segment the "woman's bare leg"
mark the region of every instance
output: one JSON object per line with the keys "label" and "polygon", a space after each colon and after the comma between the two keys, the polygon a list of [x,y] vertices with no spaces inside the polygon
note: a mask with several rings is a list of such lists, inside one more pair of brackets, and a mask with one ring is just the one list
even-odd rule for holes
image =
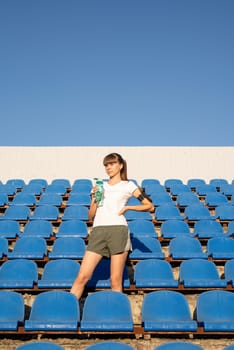
{"label": "woman's bare leg", "polygon": [[93,272],[96,267],[102,258],[102,256],[94,252],[88,251],[87,250],[83,258],[80,268],[80,270],[74,282],[70,291],[73,295],[74,294],[79,300],[84,290],[86,284],[92,275]]}
{"label": "woman's bare leg", "polygon": [[128,251],[122,253],[114,255],[111,256],[111,269],[110,273],[111,287],[112,290],[122,292],[123,274],[124,269],[126,261],[128,255]]}

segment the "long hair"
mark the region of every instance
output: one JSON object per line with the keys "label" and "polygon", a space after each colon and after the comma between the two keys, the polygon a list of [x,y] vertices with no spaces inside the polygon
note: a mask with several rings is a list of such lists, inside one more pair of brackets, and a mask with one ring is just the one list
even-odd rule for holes
{"label": "long hair", "polygon": [[117,162],[123,165],[120,171],[120,175],[122,180],[124,181],[128,181],[127,172],[127,162],[123,159],[121,155],[117,153],[111,153],[104,157],[103,164],[105,167],[108,163]]}

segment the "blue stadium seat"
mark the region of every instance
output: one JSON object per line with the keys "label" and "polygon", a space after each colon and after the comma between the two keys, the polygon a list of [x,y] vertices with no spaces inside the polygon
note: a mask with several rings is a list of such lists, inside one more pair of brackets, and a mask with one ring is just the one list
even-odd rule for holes
{"label": "blue stadium seat", "polygon": [[50,259],[62,259],[60,258],[69,259],[82,259],[84,255],[86,247],[83,239],[78,237],[60,237],[62,238],[57,238],[54,243],[52,249],[52,251],[48,254]]}
{"label": "blue stadium seat", "polygon": [[77,206],[78,205],[72,205],[74,206],[69,206],[65,208],[62,218],[63,221],[68,220],[74,220],[74,219],[78,220],[87,221],[88,219],[88,207],[86,206],[81,205]]}
{"label": "blue stadium seat", "polygon": [[172,260],[180,260],[197,258],[206,259],[208,258],[208,254],[205,252],[203,252],[202,246],[199,240],[192,238],[184,236],[182,237],[177,237],[170,240],[168,249],[169,251],[169,258],[170,256]]}
{"label": "blue stadium seat", "polygon": [[89,193],[71,193],[68,199],[66,204],[67,206],[76,205],[90,206],[91,202],[91,197]]}
{"label": "blue stadium seat", "polygon": [[1,260],[4,256],[8,256],[8,242],[7,238],[3,237],[0,237],[0,256]]}
{"label": "blue stadium seat", "polygon": [[214,185],[206,184],[201,184],[196,187],[196,194],[197,192],[198,196],[203,197],[210,193],[214,193],[217,192],[216,187]]}
{"label": "blue stadium seat", "polygon": [[23,205],[31,207],[36,205],[36,196],[33,194],[21,192],[19,192],[19,194],[18,192],[10,203],[9,201],[9,205]]}
{"label": "blue stadium seat", "polygon": [[6,185],[11,185],[13,186],[18,190],[22,189],[25,185],[25,181],[22,179],[18,178],[16,179],[8,179],[6,183]]}
{"label": "blue stadium seat", "polygon": [[55,184],[50,184],[46,187],[45,192],[46,193],[56,193],[63,196],[64,195],[66,194],[67,190],[67,189],[66,185],[61,184],[57,183],[59,184],[53,183]]}
{"label": "blue stadium seat", "polygon": [[169,239],[182,236],[186,236],[191,237],[193,236],[192,232],[190,232],[189,224],[181,220],[167,220],[162,223],[160,231],[161,231],[161,237],[165,239]]}
{"label": "blue stadium seat", "polygon": [[208,220],[214,219],[216,218],[212,215],[211,214],[209,210],[203,203],[198,203],[200,204],[195,204],[189,205],[185,208],[184,212],[184,216],[185,220],[189,221]]}
{"label": "blue stadium seat", "polygon": [[197,304],[196,311],[198,324],[202,326],[205,332],[234,332],[234,293],[229,291],[219,290],[212,290],[200,294],[197,299]]}
{"label": "blue stadium seat", "polygon": [[135,220],[129,221],[128,226],[130,233],[131,237],[151,237],[156,238],[157,236],[157,232],[156,232],[154,224],[153,225],[152,221],[141,219],[143,220]]}
{"label": "blue stadium seat", "polygon": [[39,220],[35,220],[27,222],[22,233],[21,232],[21,237],[29,236],[47,238],[51,238],[53,235],[53,226],[51,222],[46,220],[40,219]]}
{"label": "blue stadium seat", "polygon": [[186,342],[180,341],[175,341],[173,342],[168,342],[158,346],[153,349],[156,350],[203,350],[203,348],[201,346],[194,344]]}
{"label": "blue stadium seat", "polygon": [[142,180],[141,183],[141,187],[146,189],[148,185],[159,185],[160,183],[161,182],[157,179],[153,178],[146,178]]}
{"label": "blue stadium seat", "polygon": [[36,296],[32,305],[31,311],[28,319],[26,319],[24,325],[25,331],[51,331],[51,330],[60,332],[73,331],[77,331],[78,329],[80,318],[80,309],[78,300],[72,293],[64,291],[57,291],[53,290],[53,291],[42,292]]}
{"label": "blue stadium seat", "polygon": [[35,341],[27,343],[17,346],[15,350],[65,350],[64,346],[63,348],[62,346],[50,341]]}
{"label": "blue stadium seat", "polygon": [[109,290],[107,291],[100,291],[89,294],[85,300],[82,317],[80,324],[81,331],[90,332],[90,331],[101,332],[133,332],[133,321],[131,307],[130,302],[126,294]]}
{"label": "blue stadium seat", "polygon": [[22,221],[26,221],[29,219],[30,215],[30,208],[24,205],[12,205],[7,208],[2,216],[0,216],[0,220],[13,220]]}
{"label": "blue stadium seat", "polygon": [[166,192],[157,192],[151,195],[150,197],[154,206],[157,207],[162,205],[169,204],[174,205],[174,203],[169,193],[165,191]]}
{"label": "blue stadium seat", "polygon": [[37,206],[44,205],[50,205],[58,207],[62,206],[63,202],[62,196],[60,194],[56,193],[48,193],[46,192],[42,194],[38,202],[37,201]]}
{"label": "blue stadium seat", "polygon": [[[96,267],[91,278],[90,279],[87,284],[87,287],[96,288],[111,288],[110,275],[110,259],[102,259]],[[124,267],[123,278],[123,288],[130,288],[130,280],[129,278],[127,266]]]}
{"label": "blue stadium seat", "polygon": [[198,237],[199,239],[203,239],[203,238],[207,239],[218,236],[224,236],[224,232],[221,223],[211,219],[207,220],[200,220],[195,222],[194,227],[194,236]]}
{"label": "blue stadium seat", "polygon": [[215,210],[216,218],[217,219],[220,221],[229,221],[234,220],[234,206],[229,204],[224,204],[217,206]]}
{"label": "blue stadium seat", "polygon": [[129,254],[129,259],[132,260],[139,260],[153,258],[160,259],[164,259],[165,255],[163,251],[160,243],[156,238],[148,237],[135,237],[131,239],[132,243],[132,250]]}
{"label": "blue stadium seat", "polygon": [[197,186],[206,184],[205,180],[200,178],[192,178],[187,181],[187,185],[189,186],[191,190],[196,190]]}
{"label": "blue stadium seat", "polygon": [[88,229],[86,224],[84,221],[78,220],[72,219],[74,220],[69,220],[61,222],[60,227],[59,225],[58,231],[56,235],[57,238],[62,237],[77,237],[84,238],[84,239],[88,237]]}
{"label": "blue stadium seat", "polygon": [[178,280],[174,278],[172,266],[166,261],[158,259],[146,259],[136,263],[134,271],[134,283],[137,288],[178,288]]}
{"label": "blue stadium seat", "polygon": [[220,190],[220,187],[224,185],[227,185],[228,183],[228,181],[226,179],[222,178],[212,178],[209,182],[209,184],[215,186],[217,190]]}
{"label": "blue stadium seat", "polygon": [[14,291],[8,291],[4,290],[6,291],[0,291],[0,331],[18,331],[18,327],[23,323],[25,314],[24,313],[25,308],[23,296],[19,293]]}
{"label": "blue stadium seat", "polygon": [[17,187],[15,185],[11,184],[4,184],[6,185],[0,184],[0,193],[5,194],[8,196],[13,196],[15,195],[17,191]]}
{"label": "blue stadium seat", "polygon": [[226,195],[223,194],[219,192],[215,193],[209,193],[207,194],[205,199],[204,204],[209,207],[216,207],[223,204],[228,204],[228,200],[226,196]]}
{"label": "blue stadium seat", "polygon": [[25,259],[17,259],[5,261],[2,265],[0,269],[0,289],[10,289],[12,288],[19,289],[33,288],[37,282],[38,278],[38,274],[37,265],[34,261]]}
{"label": "blue stadium seat", "polygon": [[186,288],[226,288],[227,284],[226,280],[220,278],[218,270],[214,262],[208,260],[202,259],[190,259],[182,262],[180,266],[179,275],[179,280],[182,285]]}
{"label": "blue stadium seat", "polygon": [[176,197],[176,202],[178,207],[186,207],[190,205],[196,204],[200,204],[200,200],[196,194],[197,193],[191,192],[186,192],[178,194],[177,199]]}
{"label": "blue stadium seat", "polygon": [[73,184],[71,188],[71,194],[74,193],[83,193],[90,194],[93,186],[92,181],[89,179],[76,179]]}
{"label": "blue stadium seat", "polygon": [[159,332],[157,331],[166,332],[195,332],[197,329],[197,323],[194,319],[193,321],[190,311],[188,302],[186,298],[183,294],[176,291],[168,291],[165,290],[161,291],[154,291],[149,293],[145,295],[142,304],[142,318],[144,330],[147,332]]}
{"label": "blue stadium seat", "polygon": [[36,207],[33,213],[30,217],[30,220],[40,220],[57,221],[59,218],[59,211],[58,207],[51,205],[42,205]]}
{"label": "blue stadium seat", "polygon": [[233,288],[234,286],[234,259],[231,259],[227,261],[226,262],[224,266],[224,277],[226,281],[232,285]]}
{"label": "blue stadium seat", "polygon": [[30,179],[28,183],[28,185],[33,185],[35,184],[41,186],[42,189],[45,189],[48,185],[48,183],[46,179],[34,178],[32,179]]}
{"label": "blue stadium seat", "polygon": [[0,221],[0,237],[3,237],[8,239],[11,238],[15,238],[19,236],[20,234],[20,225],[18,221],[14,220],[2,220],[4,221]]}
{"label": "blue stadium seat", "polygon": [[234,184],[223,184],[225,185],[221,185],[220,189],[220,193],[222,193],[226,195],[227,196],[233,196],[234,194]]}
{"label": "blue stadium seat", "polygon": [[43,185],[36,183],[38,184],[34,183],[30,183],[32,184],[25,185],[22,189],[22,193],[26,193],[35,195],[36,196],[40,196],[44,190],[44,189]]}
{"label": "blue stadium seat", "polygon": [[165,204],[157,207],[156,206],[155,213],[155,217],[156,221],[177,220],[183,220],[183,216],[181,214],[179,209],[173,204]]}
{"label": "blue stadium seat", "polygon": [[65,187],[67,189],[71,188],[71,185],[69,180],[68,179],[60,178],[56,178],[58,179],[54,179],[51,181],[51,185],[55,186],[59,185],[59,186],[61,185]]}
{"label": "blue stadium seat", "polygon": [[222,260],[233,259],[234,257],[234,239],[233,239],[229,237],[213,237],[215,238],[210,238],[207,242],[207,252],[210,257],[215,260]]}
{"label": "blue stadium seat", "polygon": [[165,189],[164,185],[158,184],[147,184],[147,186],[144,186],[145,193],[151,197],[156,194],[163,193],[167,193],[166,189]]}
{"label": "blue stadium seat", "polygon": [[179,194],[186,193],[191,193],[191,190],[189,186],[185,184],[174,184],[176,185],[171,185],[170,190],[171,195],[174,196],[178,196]]}
{"label": "blue stadium seat", "polygon": [[150,213],[146,211],[141,211],[130,210],[126,211],[124,215],[127,221],[134,220],[152,220],[152,217]]}
{"label": "blue stadium seat", "polygon": [[167,190],[170,190],[172,186],[179,185],[183,184],[183,181],[181,179],[171,178],[170,179],[166,179],[164,182],[164,185]]}
{"label": "blue stadium seat", "polygon": [[93,344],[86,346],[85,350],[134,350],[134,347],[131,346],[122,342],[116,341],[112,340],[114,341],[105,341]]}
{"label": "blue stadium seat", "polygon": [[38,289],[45,288],[71,288],[72,285],[80,269],[80,265],[78,261],[68,259],[64,259],[60,258],[62,259],[52,260],[47,262],[44,267],[41,278],[38,281]]}
{"label": "blue stadium seat", "polygon": [[47,254],[47,245],[45,239],[41,237],[37,237],[27,236],[23,237],[23,235],[21,238],[17,239],[14,246],[12,251],[7,253],[8,259],[28,259],[43,260]]}

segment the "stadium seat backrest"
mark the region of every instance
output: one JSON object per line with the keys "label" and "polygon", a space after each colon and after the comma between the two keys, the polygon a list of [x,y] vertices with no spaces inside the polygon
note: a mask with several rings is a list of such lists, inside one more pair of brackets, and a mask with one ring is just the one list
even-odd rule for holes
{"label": "stadium seat backrest", "polygon": [[101,341],[98,343],[93,344],[89,345],[84,349],[86,350],[133,350],[135,349],[131,346],[122,342],[116,341],[112,340],[114,341]]}
{"label": "stadium seat backrest", "polygon": [[34,261],[25,259],[17,259],[13,260],[9,260],[4,262],[1,267],[0,272],[0,288],[33,288],[35,282],[37,284],[38,276],[38,272],[37,265]]}
{"label": "stadium seat backrest", "polygon": [[157,330],[172,331],[183,331],[187,330],[194,331],[197,329],[197,323],[192,318],[188,302],[184,294],[180,293],[176,291],[169,291],[163,290],[161,291],[154,291],[146,294],[143,300],[142,307],[142,318],[144,329],[147,331]]}
{"label": "stadium seat backrest", "polygon": [[88,234],[88,230],[87,226],[85,222],[81,220],[72,219],[72,220],[63,221],[60,225],[57,232],[56,237],[74,237],[87,238]]}
{"label": "stadium seat backrest", "polygon": [[80,311],[79,304],[77,299],[72,293],[64,291],[53,290],[53,291],[42,292],[39,294],[37,294],[32,305],[31,311],[28,319],[25,320],[25,330],[52,330],[62,331],[77,330],[78,328],[80,317]]}
{"label": "stadium seat backrest", "polygon": [[107,291],[102,291],[94,292],[87,297],[84,304],[83,313],[81,321],[81,330],[86,331],[96,330],[103,331],[133,331],[133,321],[131,307],[130,302],[126,294],[109,290]]}
{"label": "stadium seat backrest", "polygon": [[165,287],[178,287],[178,280],[174,279],[173,270],[170,264],[166,261],[158,259],[146,259],[136,263],[134,271],[134,282],[137,287],[160,287],[158,286]]}
{"label": "stadium seat backrest", "polygon": [[197,303],[197,318],[198,322],[221,322],[219,323],[226,322],[232,322],[234,326],[234,295],[231,291],[217,290],[210,291],[204,292],[198,296]]}
{"label": "stadium seat backrest", "polygon": [[65,350],[65,348],[60,345],[57,344],[51,341],[35,341],[31,342],[17,346],[18,347],[14,350]]}
{"label": "stadium seat backrest", "polygon": [[22,294],[19,293],[14,291],[10,291],[2,290],[4,291],[0,291],[0,330],[9,331],[17,331],[18,327],[20,323],[23,323],[24,319],[24,311],[25,309],[24,304],[24,300]]}

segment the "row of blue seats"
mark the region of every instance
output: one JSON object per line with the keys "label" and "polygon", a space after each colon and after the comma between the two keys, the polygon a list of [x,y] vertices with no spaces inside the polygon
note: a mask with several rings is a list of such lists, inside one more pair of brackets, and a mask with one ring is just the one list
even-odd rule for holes
{"label": "row of blue seats", "polygon": [[43,219],[29,221],[24,225],[20,225],[19,221],[13,220],[0,220],[0,236],[9,239],[15,239],[22,236],[26,236],[40,237],[48,239],[50,238],[69,237],[79,237],[85,239],[88,237],[88,227],[85,221],[77,220],[69,220],[61,222],[55,233],[55,228],[51,222]]}
{"label": "row of blue seats", "polygon": [[[213,220],[198,220],[191,229],[190,225],[187,222],[175,219],[173,220],[167,220],[160,224],[160,232],[158,233],[153,222],[148,220],[140,219],[138,220],[132,220],[128,222],[131,237],[149,237],[161,239],[169,239],[181,236],[195,237],[199,239],[206,239],[218,236],[225,237],[234,237],[234,221],[230,221],[225,230],[220,222]],[[9,239],[15,239],[22,236],[26,236],[42,237],[47,239],[51,238],[68,237],[78,237],[86,239],[88,238],[88,227],[87,223],[81,220],[77,219],[66,220],[61,222],[56,229],[50,221],[42,219],[28,221],[25,225],[21,225],[17,220],[0,220],[0,236]]]}
{"label": "row of blue seats", "polygon": [[[132,245],[132,250],[129,254],[129,260],[139,260],[151,258],[175,260],[182,260],[192,258],[197,258],[219,260],[225,260],[234,258],[234,239],[229,237],[214,237],[207,240],[205,251],[200,241],[195,238],[189,237],[183,236],[172,238],[168,244],[168,256],[164,251],[160,242],[157,238],[147,237],[135,237],[131,239]],[[0,259],[7,259],[26,258],[40,260],[56,259],[61,258],[82,259],[84,255],[86,247],[85,241],[79,237],[63,237],[55,239],[49,249],[45,238],[39,237],[23,236],[16,240],[14,246],[11,248],[7,239],[0,236]]]}
{"label": "row of blue seats", "polygon": [[65,209],[62,215],[58,207],[54,205],[46,205],[38,206],[32,211],[29,206],[23,205],[13,205],[8,207],[7,207],[3,214],[0,216],[0,220],[15,220],[19,221],[38,220],[42,219],[51,221],[55,222],[59,220],[67,220],[76,219],[86,221],[88,221],[88,207],[83,205],[76,205],[70,206]]}
{"label": "row of blue seats", "polygon": [[[101,341],[94,344],[89,345],[85,347],[85,350],[133,350],[136,348],[131,345],[118,341]],[[172,342],[167,342],[163,344],[153,347],[153,350],[204,350],[204,348],[199,345],[190,342],[180,341],[170,341]],[[51,341],[50,342],[40,341],[30,342],[19,346],[14,350],[66,350],[63,346],[57,344]],[[223,350],[234,350],[234,344],[223,347]]]}
{"label": "row of blue seats", "polygon": [[[68,194],[66,187],[56,186],[52,185],[45,190],[40,187],[31,186],[24,188],[21,192],[16,192],[16,189],[5,185],[0,186],[0,206],[17,205],[27,205],[32,207],[38,205],[50,204],[59,206],[68,205],[83,205],[90,206],[90,188],[84,189],[81,188],[77,189],[72,189]],[[198,204],[202,201],[207,207],[214,207],[223,204],[229,204],[233,205],[234,197],[232,195],[234,192],[234,184],[233,188],[225,193],[221,192],[217,192],[215,188],[211,192],[211,189],[200,189],[196,192],[192,192],[186,185],[178,185],[168,192],[163,186],[159,185],[156,187],[149,187],[146,192],[150,197],[154,205],[157,206],[164,204],[174,204],[181,208],[193,204]]]}
{"label": "row of blue seats", "polygon": [[[55,193],[46,192],[42,194],[39,198],[34,194],[30,194],[22,192],[17,193],[12,199],[8,198],[7,194],[0,192],[0,207],[5,207],[13,205],[25,205],[31,207],[39,206],[44,205],[52,205],[57,206],[62,208],[67,206],[74,205],[81,205],[90,206],[91,198],[89,193],[71,193],[65,201],[61,194]],[[175,201],[170,194],[166,192],[162,193],[156,193],[151,195],[150,198],[154,206],[157,207],[166,204],[172,204],[180,208],[183,208],[190,205],[198,204],[202,204],[209,208],[212,208],[223,204],[227,204],[234,205],[234,196],[230,199],[223,194],[219,193],[210,193],[206,196],[204,200],[200,200],[198,196],[193,192],[179,193]],[[131,197],[129,204],[139,204],[139,201]]]}
{"label": "row of blue seats", "polygon": [[25,303],[21,293],[14,291],[0,291],[0,331],[27,333],[54,333],[62,332],[79,334],[92,332],[101,333],[122,333],[143,335],[161,332],[167,334],[171,332],[179,334],[183,333],[194,334],[234,334],[234,293],[229,291],[217,290],[203,292],[197,296],[195,308],[196,312],[192,315],[186,296],[178,291],[170,291],[166,290],[154,291],[144,295],[141,307],[141,326],[134,324],[130,300],[126,294],[113,291],[97,291],[87,295],[85,299],[82,311],[79,302],[75,296],[69,292],[56,290],[41,292],[35,296],[28,316],[25,315]]}
{"label": "row of blue seats", "polygon": [[174,197],[180,194],[185,193],[192,193],[190,192],[196,193],[198,197],[204,197],[209,194],[214,193],[220,193],[230,197],[233,195],[234,191],[234,183],[230,184],[223,184],[219,186],[220,187],[210,184],[197,184],[191,187],[191,186],[187,184],[179,183],[175,182],[167,185],[163,185],[155,183],[148,183],[143,187],[146,193],[150,195],[152,195],[158,193],[169,193]]}
{"label": "row of blue seats", "polygon": [[[76,192],[74,189],[70,191],[68,196],[65,196],[66,192],[66,188],[48,188],[44,191],[41,189],[36,190],[35,188],[31,189],[23,190],[14,194],[14,188],[10,191],[9,187],[0,187],[0,206],[16,204],[20,205],[24,204],[32,206],[47,204],[52,204],[61,206],[64,200],[68,204],[79,204],[90,205],[90,190],[82,192]],[[201,200],[208,206],[215,206],[222,204],[233,203],[233,197],[229,198],[229,196],[214,189],[213,191],[207,189],[207,191],[201,189],[200,192],[193,192],[187,187],[183,187],[186,185],[178,185],[169,192],[163,187],[159,187],[156,191],[148,190],[148,192],[154,205],[156,206],[167,203],[175,203],[179,206],[186,206],[190,204],[198,204]],[[204,199],[200,198],[204,196]]]}
{"label": "row of blue seats", "polygon": [[[38,206],[32,211],[27,205],[13,205],[6,208],[2,215],[0,216],[0,220],[16,220],[20,221],[37,220],[42,219],[51,221],[66,220],[77,219],[85,221],[88,221],[88,206],[80,205],[73,205],[66,207],[62,213],[56,205],[44,205]],[[193,204],[186,207],[183,213],[173,204],[165,204],[158,206],[153,214],[157,222],[175,219],[179,220],[192,221],[205,220],[232,221],[234,220],[234,205],[225,204],[216,206],[214,216],[206,206],[201,203],[199,204]],[[152,220],[153,218],[149,212],[145,212],[129,210],[124,214],[128,221],[139,219]]]}
{"label": "row of blue seats", "polygon": [[[135,289],[141,289],[164,288],[185,290],[191,288],[196,289],[200,288],[207,289],[215,288],[230,289],[234,288],[234,259],[228,260],[224,265],[223,270],[223,275],[220,274],[217,266],[212,261],[201,259],[190,259],[183,261],[180,265],[177,278],[175,276],[172,265],[167,261],[156,259],[146,259],[136,263],[132,273],[132,281],[130,281],[129,273],[126,265],[123,276],[123,288],[132,290]],[[60,259],[48,261],[40,273],[37,265],[35,261],[26,259],[16,259],[3,262],[0,268],[0,289],[33,289],[37,290],[46,289],[70,289],[80,269],[80,262],[69,259]],[[98,265],[87,285],[88,288],[103,289],[111,287],[110,278],[110,259],[103,259]]]}
{"label": "row of blue seats", "polygon": [[[78,179],[74,180],[72,184],[69,179],[59,178],[57,179],[53,179],[50,183],[45,179],[30,179],[27,184],[23,179],[8,179],[5,184],[8,185],[13,185],[17,188],[22,188],[26,185],[40,185],[44,188],[48,187],[48,185],[62,185],[67,188],[71,188],[77,185],[91,185],[92,183],[91,179],[86,178],[82,179]],[[211,179],[207,182],[201,178],[192,178],[187,180],[185,184],[181,179],[171,178],[167,178],[169,179],[164,180],[163,184],[166,188],[170,188],[175,185],[187,184],[191,188],[195,188],[200,185],[204,185],[208,184],[213,186],[219,188],[224,185],[234,184],[234,179],[228,183],[228,180],[224,178],[215,178]],[[148,185],[156,185],[161,184],[160,180],[153,178],[146,178],[140,181],[140,187],[145,187]],[[0,184],[4,184],[1,180]],[[133,181],[137,181],[133,179]]]}
{"label": "row of blue seats", "polygon": [[0,193],[0,206],[5,207],[13,205],[25,205],[31,207],[39,206],[44,205],[52,205],[63,208],[63,207],[73,205],[81,205],[90,206],[91,200],[90,194],[86,193],[71,193],[67,199],[68,200],[64,200],[63,195],[56,193],[44,192],[39,198],[34,194],[30,194],[22,192],[17,193],[14,197],[10,199],[5,193]]}

